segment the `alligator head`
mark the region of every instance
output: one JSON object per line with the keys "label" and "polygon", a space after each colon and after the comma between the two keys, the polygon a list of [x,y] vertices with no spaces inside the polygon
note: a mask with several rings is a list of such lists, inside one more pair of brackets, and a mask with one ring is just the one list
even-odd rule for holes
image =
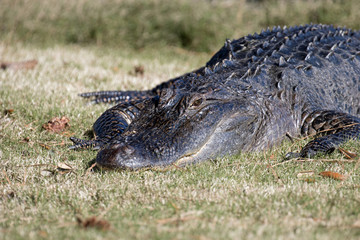
{"label": "alligator head", "polygon": [[207,84],[199,85],[195,89],[187,88],[166,88],[154,99],[155,107],[144,110],[128,127],[125,132],[102,148],[97,155],[96,161],[101,167],[112,168],[134,169],[150,167],[162,167],[174,164],[178,166],[198,162],[221,155],[234,154],[240,151],[265,147],[256,145],[265,141],[255,141],[255,137],[262,126],[261,111],[253,97],[247,97],[243,94],[236,97],[225,88]]}

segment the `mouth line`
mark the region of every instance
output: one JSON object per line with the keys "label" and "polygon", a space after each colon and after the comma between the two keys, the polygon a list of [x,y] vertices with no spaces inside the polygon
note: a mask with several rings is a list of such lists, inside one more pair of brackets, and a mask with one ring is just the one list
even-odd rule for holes
{"label": "mouth line", "polygon": [[203,152],[205,147],[211,142],[211,140],[214,136],[214,134],[218,128],[219,124],[220,126],[224,120],[222,120],[216,124],[212,131],[205,140],[203,144],[200,147],[196,148],[196,151],[192,151],[181,156],[173,163],[173,165],[178,166],[183,166],[195,163],[202,160],[200,159],[194,159],[196,156]]}
{"label": "mouth line", "polygon": [[193,152],[185,154],[178,158],[173,164],[173,165],[181,167],[192,163],[195,163],[194,157],[201,152],[202,148],[207,144],[207,142],[201,146],[198,150],[198,151]]}

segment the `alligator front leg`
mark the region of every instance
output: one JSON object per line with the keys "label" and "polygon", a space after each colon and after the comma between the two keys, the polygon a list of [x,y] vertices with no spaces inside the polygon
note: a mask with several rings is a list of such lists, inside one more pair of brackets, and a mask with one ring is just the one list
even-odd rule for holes
{"label": "alligator front leg", "polygon": [[308,157],[312,157],[318,153],[330,153],[335,150],[338,146],[347,141],[353,139],[360,139],[360,119],[349,114],[332,111],[318,111],[314,112],[304,119],[304,122],[302,128],[302,133],[305,135],[312,135],[315,133],[318,137],[306,144],[303,148],[299,153],[288,153],[286,156],[288,159],[297,157],[301,157],[303,158]]}
{"label": "alligator front leg", "polygon": [[121,103],[105,111],[96,121],[93,126],[94,136],[95,134],[95,140],[85,140],[72,137],[69,139],[75,144],[68,148],[72,149],[99,149],[113,139],[119,136],[124,132],[132,122],[136,120],[142,111],[146,110],[150,110],[154,108],[159,98],[155,97],[143,100]]}
{"label": "alligator front leg", "polygon": [[148,98],[153,96],[152,92],[150,91],[100,91],[96,92],[88,92],[79,94],[81,97],[90,99],[92,104],[105,103],[119,103],[130,102],[134,101]]}

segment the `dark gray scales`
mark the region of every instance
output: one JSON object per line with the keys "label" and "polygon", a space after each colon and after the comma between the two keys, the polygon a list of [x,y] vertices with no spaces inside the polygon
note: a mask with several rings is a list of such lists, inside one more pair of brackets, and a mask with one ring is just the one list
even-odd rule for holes
{"label": "dark gray scales", "polygon": [[94,124],[95,140],[70,139],[74,142],[72,149],[93,147],[100,150],[96,159],[98,165],[110,168],[124,168],[135,169],[147,167],[164,167],[172,164],[181,165],[199,162],[219,156],[230,155],[244,151],[265,150],[280,143],[284,138],[315,135],[315,139],[307,144],[299,153],[291,153],[288,157],[310,157],[320,152],[325,153],[330,152],[348,139],[360,139],[360,32],[345,28],[337,28],[325,25],[306,25],[286,28],[275,27],[271,29],[264,30],[259,34],[249,35],[233,41],[227,40],[224,45],[208,62],[204,67],[168,81],[148,91],[106,91],[80,94],[95,103],[106,102],[115,102],[119,104],[104,112]]}

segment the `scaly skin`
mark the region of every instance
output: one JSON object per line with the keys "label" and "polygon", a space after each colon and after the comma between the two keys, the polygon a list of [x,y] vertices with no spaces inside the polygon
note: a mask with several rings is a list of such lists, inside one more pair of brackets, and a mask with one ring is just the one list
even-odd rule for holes
{"label": "scaly skin", "polygon": [[320,152],[329,153],[348,139],[360,139],[360,32],[344,28],[336,28],[324,25],[307,25],[287,28],[276,27],[272,30],[267,30],[232,41],[227,40],[224,45],[209,61],[204,67],[168,81],[148,91],[108,91],[82,94],[81,96],[91,98],[94,103],[105,102],[115,102],[119,104],[104,112],[93,126],[96,139],[88,141],[72,138],[72,149],[94,147],[100,149],[96,159],[98,165],[108,168],[133,169],[159,167],[165,167],[173,164],[182,165],[204,161],[219,156],[236,154],[242,151],[254,151],[264,150],[278,144],[288,137],[315,135],[315,139],[311,141],[298,153],[290,153],[287,157],[310,157]]}

